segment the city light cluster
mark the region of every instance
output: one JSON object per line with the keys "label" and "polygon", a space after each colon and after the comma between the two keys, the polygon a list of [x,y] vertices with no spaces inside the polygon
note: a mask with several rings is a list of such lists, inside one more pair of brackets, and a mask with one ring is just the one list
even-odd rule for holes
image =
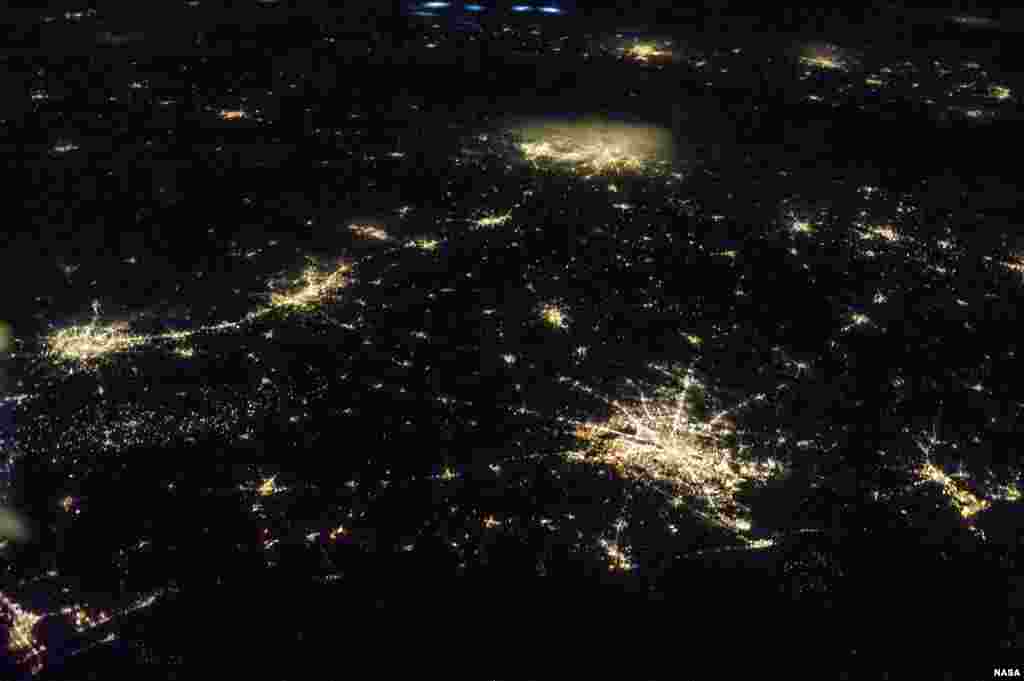
{"label": "city light cluster", "polygon": [[1006,101],[1012,97],[1012,92],[1010,88],[999,85],[993,85],[988,88],[988,93],[990,97],[999,101]]}
{"label": "city light cluster", "polygon": [[641,62],[648,62],[656,59],[665,58],[670,58],[674,55],[672,51],[661,46],[656,43],[648,43],[638,43],[628,48],[624,49],[625,54],[635,60]]}
{"label": "city light cluster", "polygon": [[144,335],[129,333],[129,326],[125,321],[111,324],[101,324],[94,320],[91,324],[74,326],[59,330],[50,336],[47,342],[47,350],[50,357],[86,364],[90,363],[112,354],[124,352],[147,342],[150,338]]}
{"label": "city light cluster", "polygon": [[98,611],[95,615],[90,614],[86,608],[80,605],[76,605],[63,608],[60,613],[70,616],[72,624],[79,633],[92,629],[105,623],[111,620],[111,615],[103,611]]}
{"label": "city light cluster", "polygon": [[673,397],[648,399],[641,390],[639,401],[605,400],[614,410],[612,416],[602,422],[587,422],[578,425],[576,434],[585,444],[583,459],[590,457],[612,466],[626,479],[662,482],[672,489],[670,499],[673,505],[684,505],[687,499],[700,499],[708,510],[694,509],[698,514],[719,525],[742,534],[750,529],[749,511],[734,498],[741,485],[748,481],[763,481],[780,471],[777,462],[753,462],[740,459],[736,448],[728,445],[725,441],[735,435],[735,412],[739,406],[702,420],[691,413],[686,393],[704,389],[693,377],[688,376],[685,388]]}
{"label": "city light cluster", "polygon": [[353,234],[360,238],[387,242],[393,241],[393,239],[387,231],[380,227],[372,224],[363,223],[349,225],[348,228]]}
{"label": "city light cluster", "polygon": [[635,564],[630,556],[628,548],[621,547],[617,541],[604,539],[600,539],[599,543],[609,561],[609,570],[616,572],[629,572],[635,569]]}
{"label": "city light cluster", "polygon": [[829,70],[845,70],[851,65],[852,59],[848,53],[838,46],[826,43],[820,43],[806,46],[802,50],[798,60],[803,64]]}
{"label": "city light cluster", "polygon": [[938,483],[942,488],[944,494],[951,499],[955,507],[962,517],[969,519],[988,508],[992,504],[987,500],[979,497],[967,490],[953,478],[932,463],[926,463],[918,469],[917,473],[922,482],[930,481]]}
{"label": "city light cluster", "polygon": [[533,162],[544,161],[574,164],[579,166],[588,173],[618,173],[641,170],[643,163],[641,159],[631,154],[620,145],[600,143],[580,144],[566,138],[553,138],[553,139],[532,143],[523,143],[520,147],[527,159]]}
{"label": "city light cluster", "polygon": [[492,213],[478,217],[473,222],[474,225],[478,227],[491,227],[504,225],[511,220],[511,211],[501,214]]}
{"label": "city light cluster", "polygon": [[281,488],[276,484],[276,476],[274,476],[263,480],[256,490],[259,495],[264,497],[271,496],[280,492]]}
{"label": "city light cluster", "polygon": [[20,659],[28,659],[33,660],[33,669],[37,669],[41,662],[39,658],[46,649],[44,645],[37,641],[33,630],[37,622],[42,619],[42,615],[30,611],[23,608],[17,603],[11,600],[4,594],[0,593],[0,603],[6,611],[6,615],[11,620],[8,626],[9,637],[8,650]]}
{"label": "city light cluster", "polygon": [[902,240],[903,236],[891,224],[883,224],[879,225],[871,225],[864,228],[861,234],[861,238],[866,239],[880,239],[892,243],[896,243]]}
{"label": "city light cluster", "polygon": [[346,286],[349,282],[349,274],[352,269],[351,263],[344,261],[331,272],[323,272],[315,266],[307,267],[303,272],[300,279],[289,292],[280,291],[271,293],[270,300],[271,308],[291,308],[308,309],[319,303],[323,302],[331,293]]}
{"label": "city light cluster", "polygon": [[551,328],[563,330],[567,328],[570,320],[568,312],[564,305],[557,303],[545,303],[540,306],[539,310],[539,314],[543,322]]}

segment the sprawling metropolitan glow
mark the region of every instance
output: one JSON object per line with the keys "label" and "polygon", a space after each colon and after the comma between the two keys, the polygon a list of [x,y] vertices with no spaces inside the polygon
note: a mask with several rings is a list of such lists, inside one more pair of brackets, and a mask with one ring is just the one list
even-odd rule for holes
{"label": "sprawling metropolitan glow", "polygon": [[[649,398],[640,390],[639,399],[629,402],[601,398],[615,411],[606,421],[580,423],[576,434],[585,444],[582,460],[596,460],[612,466],[625,478],[660,482],[668,486],[670,502],[677,506],[686,504],[686,499],[701,499],[707,510],[696,509],[697,513],[714,523],[732,530],[741,535],[750,529],[749,511],[735,500],[735,495],[744,481],[765,480],[782,469],[775,461],[753,462],[742,460],[723,441],[735,432],[735,414],[758,396],[703,420],[692,415],[685,392],[692,390],[703,392],[704,388],[694,376],[687,374],[682,392],[668,398]],[[602,435],[615,436],[606,442]]]}
{"label": "sprawling metropolitan glow", "polygon": [[0,604],[12,620],[8,628],[9,641],[8,646],[9,651],[19,659],[31,661],[32,668],[37,671],[41,662],[40,657],[46,649],[34,636],[33,629],[36,623],[42,619],[41,615],[23,608],[0,592]]}
{"label": "sprawling metropolitan glow", "polygon": [[668,131],[655,126],[620,122],[601,118],[592,118],[576,121],[569,121],[550,119],[537,119],[511,125],[510,129],[520,151],[527,161],[535,166],[550,164],[585,176],[613,174],[651,174],[664,172],[672,156],[672,138]]}

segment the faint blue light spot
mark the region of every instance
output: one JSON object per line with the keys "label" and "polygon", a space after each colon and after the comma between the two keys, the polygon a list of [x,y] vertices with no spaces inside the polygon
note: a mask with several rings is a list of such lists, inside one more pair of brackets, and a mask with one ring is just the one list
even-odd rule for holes
{"label": "faint blue light spot", "polygon": [[547,6],[539,8],[540,12],[551,14],[561,14],[563,10],[561,8],[553,6]]}
{"label": "faint blue light spot", "polygon": [[428,8],[444,8],[449,6],[449,2],[437,1],[433,1],[431,2],[427,2],[423,4],[423,7]]}
{"label": "faint blue light spot", "polygon": [[511,7],[511,10],[515,12],[527,12],[533,10],[532,6],[526,5],[516,5]]}
{"label": "faint blue light spot", "polygon": [[484,11],[484,6],[477,4],[467,4],[463,7],[468,11],[477,12]]}

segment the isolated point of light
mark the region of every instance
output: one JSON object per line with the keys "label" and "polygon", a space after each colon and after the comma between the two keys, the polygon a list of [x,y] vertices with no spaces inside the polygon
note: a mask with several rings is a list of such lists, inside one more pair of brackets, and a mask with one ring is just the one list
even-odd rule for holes
{"label": "isolated point of light", "polygon": [[539,7],[539,11],[550,14],[562,14],[562,9],[558,7],[551,6]]}
{"label": "isolated point of light", "polygon": [[511,10],[515,12],[525,12],[533,10],[532,6],[526,5],[516,5],[512,6]]}
{"label": "isolated point of light", "polygon": [[445,8],[449,6],[449,2],[437,1],[430,1],[432,2],[427,2],[422,5],[423,7],[431,9],[441,8]]}

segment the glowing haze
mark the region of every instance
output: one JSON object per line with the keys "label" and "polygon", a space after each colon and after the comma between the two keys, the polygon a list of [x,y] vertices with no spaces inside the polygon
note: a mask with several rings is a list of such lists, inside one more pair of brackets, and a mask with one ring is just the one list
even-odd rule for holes
{"label": "glowing haze", "polygon": [[649,124],[629,123],[596,116],[574,120],[540,118],[510,122],[507,129],[517,141],[518,150],[528,162],[536,166],[548,165],[585,176],[616,174],[658,174],[666,171],[674,156],[671,131]]}

